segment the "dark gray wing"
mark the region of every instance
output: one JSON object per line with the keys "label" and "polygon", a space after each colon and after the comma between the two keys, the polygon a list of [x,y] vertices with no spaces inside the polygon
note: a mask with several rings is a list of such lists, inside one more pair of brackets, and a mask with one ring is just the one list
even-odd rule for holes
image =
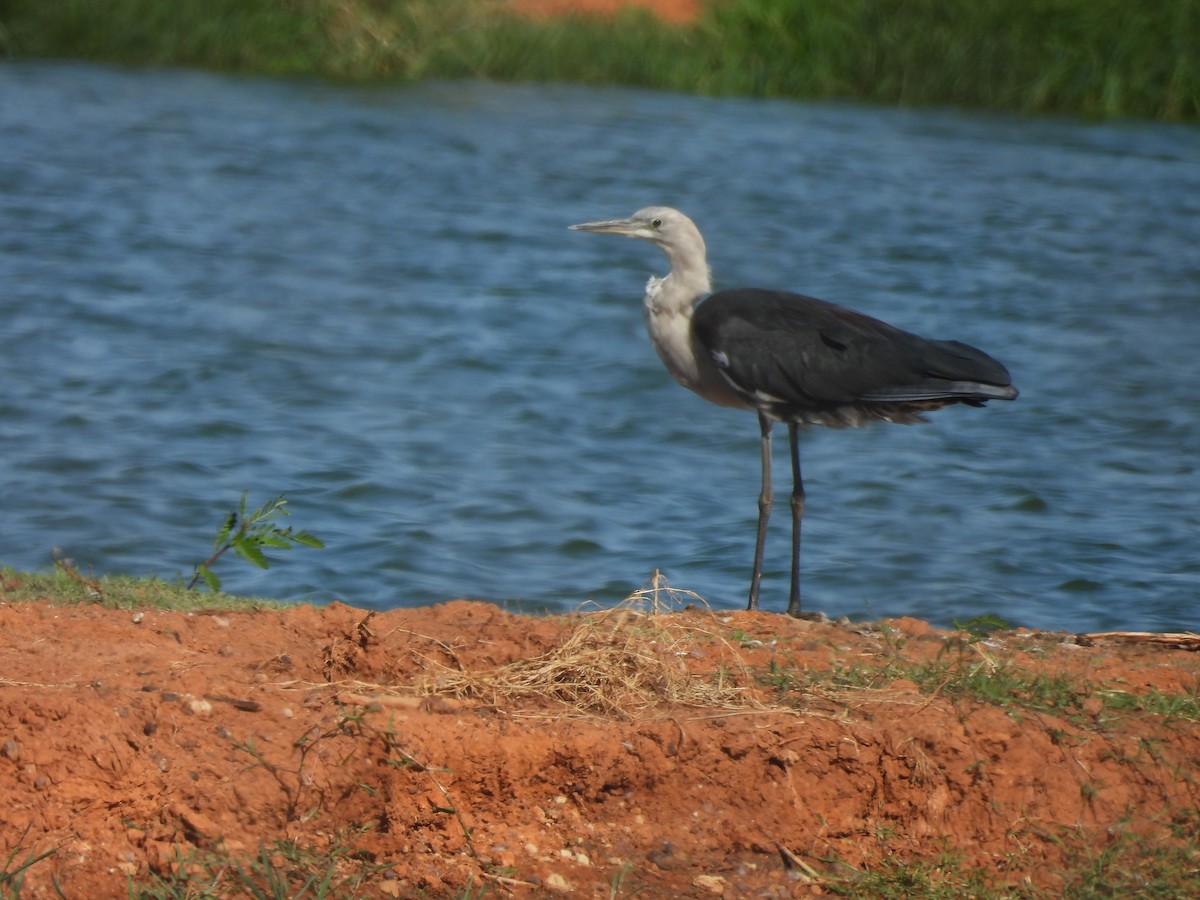
{"label": "dark gray wing", "polygon": [[711,354],[734,387],[749,397],[768,398],[801,409],[822,409],[857,403],[947,400],[977,401],[1012,398],[1017,395],[1005,366],[978,349],[956,341],[931,341],[852,310],[802,295],[755,289],[739,289],[714,293],[694,310],[693,331],[704,348]]}

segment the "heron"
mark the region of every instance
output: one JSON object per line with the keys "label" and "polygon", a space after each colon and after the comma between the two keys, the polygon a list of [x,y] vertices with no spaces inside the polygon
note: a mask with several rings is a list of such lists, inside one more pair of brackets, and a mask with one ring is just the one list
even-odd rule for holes
{"label": "heron", "polygon": [[864,426],[878,420],[901,424],[925,423],[924,414],[954,404],[982,407],[990,400],[1012,400],[1019,396],[1004,365],[982,351],[959,341],[927,339],[848,308],[801,294],[760,288],[737,288],[713,292],[705,242],[694,221],[674,208],[653,205],[626,218],[569,225],[572,230],[642,239],[658,246],[668,256],[669,272],[648,278],[642,309],[652,343],[667,370],[679,383],[714,404],[756,411],[760,430],[761,474],[756,540],[747,609],[758,610],[766,532],[772,507],[772,433],[775,423],[787,424],[793,485],[790,503],[792,520],[791,577],[787,615],[802,617],[800,582],[801,527],[806,501],[799,454],[799,428],[812,425],[840,428]]}

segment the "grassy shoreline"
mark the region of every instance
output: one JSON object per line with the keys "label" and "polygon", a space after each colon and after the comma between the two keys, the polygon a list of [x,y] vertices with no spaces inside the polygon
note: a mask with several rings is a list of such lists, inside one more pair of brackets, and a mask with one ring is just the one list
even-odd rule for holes
{"label": "grassy shoreline", "polygon": [[543,23],[514,15],[502,0],[181,0],[167,5],[155,0],[8,0],[0,14],[0,54],[10,58],[69,58],[148,66],[174,65],[281,76],[310,75],[349,80],[485,77],[505,81],[555,81],[628,85],[721,95],[851,99],[880,104],[947,105],[1026,112],[1200,121],[1200,0],[1164,0],[1150,5],[1115,0],[717,0],[689,27],[665,25],[644,11],[629,10],[610,21],[573,17]]}
{"label": "grassy shoreline", "polygon": [[50,571],[22,571],[0,564],[0,603],[46,602],[56,605],[94,604],[111,609],[164,609],[185,612],[216,609],[249,611],[265,609],[288,609],[298,604],[273,599],[233,595],[228,593],[189,589],[181,580],[169,581],[152,576],[102,575],[85,574],[70,566],[56,566]]}

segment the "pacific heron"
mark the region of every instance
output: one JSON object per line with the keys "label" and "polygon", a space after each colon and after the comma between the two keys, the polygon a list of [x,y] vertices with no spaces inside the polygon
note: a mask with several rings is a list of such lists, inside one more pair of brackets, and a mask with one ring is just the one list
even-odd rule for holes
{"label": "pacific heron", "polygon": [[747,609],[758,609],[765,535],[772,505],[771,438],[774,422],[787,423],[793,473],[791,575],[788,615],[801,616],[799,577],[800,538],[805,496],[799,458],[799,426],[858,427],[879,419],[904,425],[926,421],[923,414],[955,403],[981,407],[989,400],[1013,400],[1019,395],[1003,365],[980,350],[961,342],[923,338],[842,306],[794,293],[754,288],[712,291],[704,239],[690,217],[670,207],[647,207],[628,218],[571,225],[572,230],[619,235],[651,241],[666,253],[671,267],[665,277],[649,277],[642,308],[653,345],[669,372],[680,384],[715,404],[757,411],[760,429],[762,477],[753,567]]}

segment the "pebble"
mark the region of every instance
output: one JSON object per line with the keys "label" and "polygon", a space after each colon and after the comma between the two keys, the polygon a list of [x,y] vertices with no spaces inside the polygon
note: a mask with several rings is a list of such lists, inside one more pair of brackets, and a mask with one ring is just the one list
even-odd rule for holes
{"label": "pebble", "polygon": [[574,890],[568,881],[561,875],[557,873],[552,873],[545,879],[545,885],[548,889],[559,892],[568,893]]}
{"label": "pebble", "polygon": [[720,894],[724,892],[726,884],[725,880],[722,876],[708,875],[699,875],[693,881],[693,886],[715,894]]}
{"label": "pebble", "polygon": [[208,717],[212,712],[212,704],[208,701],[204,699],[193,699],[186,702],[184,707],[186,712],[194,715]]}

